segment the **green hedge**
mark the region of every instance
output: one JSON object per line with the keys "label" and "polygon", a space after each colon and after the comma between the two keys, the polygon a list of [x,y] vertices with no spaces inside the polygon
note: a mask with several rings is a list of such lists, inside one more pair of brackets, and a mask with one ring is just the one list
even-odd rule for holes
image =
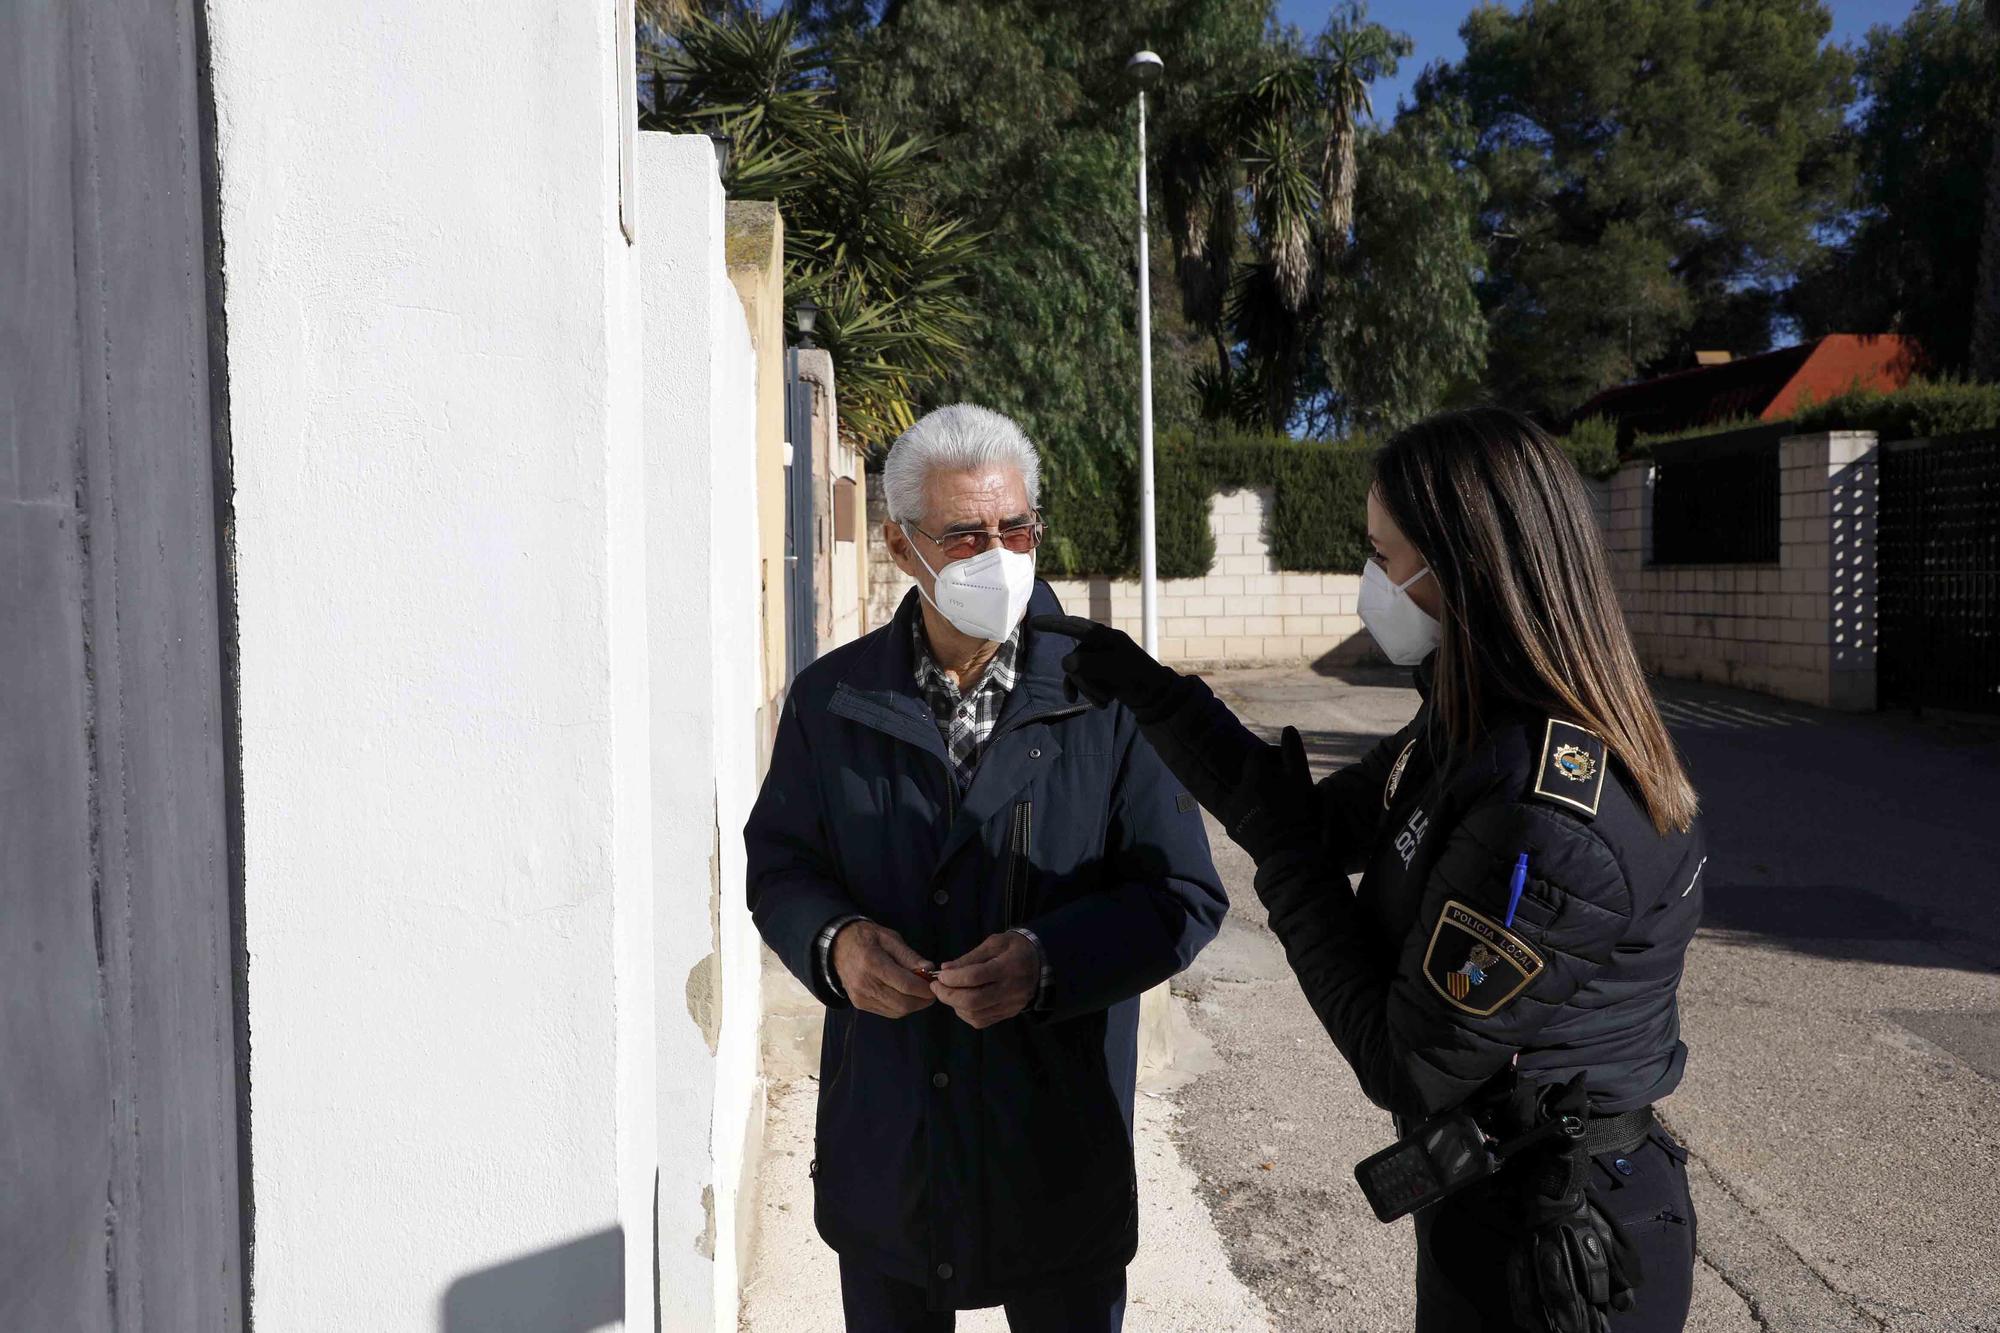
{"label": "green hedge", "polygon": [[[1283,570],[1356,572],[1366,560],[1365,503],[1373,441],[1297,442],[1283,436],[1229,435],[1160,440],[1155,455],[1157,562],[1161,578],[1201,577],[1214,565],[1214,544],[1207,517],[1212,494],[1237,487],[1270,487],[1274,496],[1270,525],[1274,561]],[[1051,527],[1040,565],[1046,577],[1130,576],[1137,571],[1137,486],[1134,463],[1120,460],[1105,468],[1102,486],[1069,486],[1062,477],[1044,474],[1042,507]]]}
{"label": "green hedge", "polygon": [[1917,377],[1897,391],[1855,389],[1818,403],[1808,402],[1786,422],[1766,422],[1744,417],[1674,432],[1639,436],[1629,454],[1642,456],[1657,444],[1730,432],[1758,426],[1782,425],[1797,434],[1842,430],[1870,430],[1883,442],[1928,438],[1964,432],[2000,428],[2000,386],[1952,379],[1934,380]]}
{"label": "green hedge", "polygon": [[1932,437],[2000,427],[2000,385],[1916,378],[1901,390],[1888,393],[1859,389],[1805,407],[1793,416],[1791,424],[1801,432],[1837,430],[1874,430],[1882,442]]}
{"label": "green hedge", "polygon": [[1599,415],[1576,422],[1558,442],[1583,476],[1601,480],[1614,474],[1620,466],[1618,442],[1619,430],[1617,422],[1608,417]]}

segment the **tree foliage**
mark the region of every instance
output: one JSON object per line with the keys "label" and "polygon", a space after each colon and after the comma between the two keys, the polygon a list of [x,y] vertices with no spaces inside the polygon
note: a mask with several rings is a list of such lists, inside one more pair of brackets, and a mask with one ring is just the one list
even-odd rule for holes
{"label": "tree foliage", "polygon": [[1475,10],[1460,29],[1467,49],[1462,63],[1428,72],[1419,87],[1420,102],[1457,97],[1468,107],[1477,142],[1467,160],[1483,175],[1487,195],[1480,226],[1487,260],[1480,295],[1490,326],[1489,389],[1513,405],[1560,414],[1603,387],[1636,375],[1690,364],[1696,347],[1760,349],[1769,344],[1777,293],[1815,253],[1817,230],[1837,215],[1851,172],[1839,129],[1852,96],[1852,61],[1843,48],[1821,44],[1832,22],[1821,0],[1765,0],[1756,4],[1669,0],[1529,0],[1517,10],[1492,6]]}
{"label": "tree foliage", "polygon": [[[855,121],[889,134],[926,134],[937,144],[932,199],[985,236],[966,265],[976,317],[963,355],[922,395],[926,405],[969,398],[1017,419],[1044,454],[1044,507],[1053,522],[1043,560],[1052,568],[1097,570],[1129,566],[1133,551],[1132,471],[1138,428],[1135,265],[1137,245],[1134,100],[1124,63],[1135,50],[1154,45],[1170,65],[1169,88],[1184,89],[1261,41],[1266,0],[1144,0],[1116,11],[1036,0],[959,4],[928,0],[877,6],[819,1],[805,13],[807,31],[827,44],[842,72],[837,105]],[[1184,367],[1192,339],[1173,311],[1156,255],[1155,318],[1156,421],[1163,432],[1192,417]]]}
{"label": "tree foliage", "polygon": [[966,279],[981,238],[935,199],[936,157],[929,140],[852,122],[833,101],[833,72],[825,45],[804,39],[790,14],[767,17],[753,9],[684,17],[670,44],[652,55],[665,96],[640,120],[643,128],[711,133],[731,141],[725,186],[733,198],[777,200],[784,215],[787,307],[809,298],[821,309],[817,333],[834,361],[841,391],[841,430],[864,447],[883,447],[913,421],[922,392],[963,358],[973,320]]}
{"label": "tree foliage", "polygon": [[[1161,151],[1168,221],[1174,242],[1184,317],[1210,337],[1214,361],[1197,375],[1197,394],[1204,417],[1281,431],[1302,423],[1310,430],[1407,416],[1409,395],[1434,388],[1434,377],[1408,373],[1414,364],[1450,363],[1455,377],[1476,375],[1477,353],[1458,331],[1427,322],[1405,323],[1397,333],[1423,343],[1387,374],[1374,374],[1361,344],[1370,340],[1364,306],[1409,311],[1404,278],[1466,286],[1473,252],[1450,243],[1453,226],[1468,217],[1469,194],[1425,166],[1421,135],[1447,124],[1442,116],[1400,135],[1376,136],[1364,122],[1373,110],[1368,87],[1411,53],[1410,40],[1369,19],[1364,4],[1347,0],[1311,42],[1287,30],[1252,53],[1246,63],[1178,107]],[[1402,255],[1391,252],[1401,242],[1369,231],[1406,212],[1415,193],[1440,215]],[[1374,156],[1392,173],[1416,165],[1418,175],[1371,182],[1365,159]],[[1447,296],[1438,310],[1463,313],[1467,302]],[[1403,401],[1378,398],[1385,389]]]}
{"label": "tree foliage", "polygon": [[1993,35],[1978,0],[1921,0],[1900,27],[1877,26],[1868,33],[1859,56],[1859,86],[1864,108],[1853,131],[1858,168],[1847,235],[1826,251],[1787,299],[1805,334],[1896,331],[1916,337],[1935,366],[1955,372],[1968,364],[1975,313],[1970,277],[1979,269],[1987,171],[1994,160],[1995,95],[2000,86]]}
{"label": "tree foliage", "polygon": [[1469,147],[1471,137],[1460,107],[1446,103],[1407,111],[1387,132],[1368,133],[1362,141],[1351,247],[1329,277],[1326,319],[1318,337],[1327,380],[1321,393],[1307,398],[1306,434],[1322,436],[1354,431],[1391,432],[1430,413],[1478,400],[1486,353],[1486,330],[1472,281],[1481,257],[1474,230],[1482,186],[1478,175],[1457,169],[1455,157]]}

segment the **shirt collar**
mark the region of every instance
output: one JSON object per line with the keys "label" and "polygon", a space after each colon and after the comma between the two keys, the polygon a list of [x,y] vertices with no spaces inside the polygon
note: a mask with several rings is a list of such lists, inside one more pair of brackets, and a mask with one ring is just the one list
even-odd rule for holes
{"label": "shirt collar", "polygon": [[[974,690],[994,689],[1004,694],[1010,692],[1018,681],[1022,625],[1018,622],[1009,637],[999,645]],[[912,617],[913,656],[915,663],[915,677],[920,687],[926,688],[941,684],[957,696],[961,693],[951,675],[938,665],[931,653],[922,615]]]}

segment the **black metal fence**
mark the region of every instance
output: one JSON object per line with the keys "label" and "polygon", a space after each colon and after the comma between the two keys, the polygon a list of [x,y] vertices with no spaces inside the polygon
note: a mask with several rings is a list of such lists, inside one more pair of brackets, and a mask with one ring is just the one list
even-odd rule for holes
{"label": "black metal fence", "polygon": [[1651,563],[1658,565],[1741,563],[1776,563],[1780,557],[1780,491],[1779,446],[1784,427],[1760,427],[1655,446],[1651,520]]}
{"label": "black metal fence", "polygon": [[1925,706],[2000,713],[2000,430],[1887,444],[1880,450],[1877,601],[1879,697],[1884,705]]}

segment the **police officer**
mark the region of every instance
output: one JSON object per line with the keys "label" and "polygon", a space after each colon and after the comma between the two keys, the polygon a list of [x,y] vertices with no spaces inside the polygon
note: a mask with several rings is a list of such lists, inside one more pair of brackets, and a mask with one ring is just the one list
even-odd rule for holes
{"label": "police officer", "polygon": [[1676,989],[1700,913],[1703,854],[1694,793],[1654,704],[1624,623],[1587,493],[1563,452],[1527,419],[1492,408],[1436,416],[1397,435],[1376,456],[1366,507],[1371,548],[1357,609],[1384,654],[1414,671],[1423,702],[1413,722],[1357,763],[1314,785],[1295,729],[1273,747],[1253,736],[1199,679],[1162,667],[1122,633],[1075,618],[1044,617],[1037,626],[1078,640],[1065,662],[1070,686],[1092,700],[1126,703],[1172,771],[1257,860],[1256,888],[1307,998],[1372,1101],[1393,1113],[1400,1134],[1456,1109],[1475,1113],[1493,1142],[1532,1136],[1541,1142],[1417,1213],[1419,1332],[1651,1333],[1682,1328],[1690,1299],[1695,1226],[1682,1149],[1650,1113],[1683,1077]]}

